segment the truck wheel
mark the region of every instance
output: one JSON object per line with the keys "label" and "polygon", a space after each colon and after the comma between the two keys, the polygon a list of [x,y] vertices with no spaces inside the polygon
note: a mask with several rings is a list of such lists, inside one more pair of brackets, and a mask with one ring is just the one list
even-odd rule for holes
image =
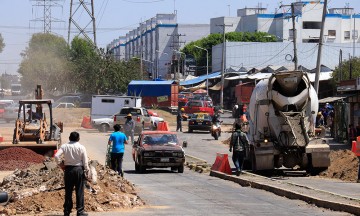
{"label": "truck wheel", "polygon": [[171,167],[171,171],[175,171],[174,172],[178,170],[177,167]]}
{"label": "truck wheel", "polygon": [[178,173],[183,173],[184,171],[184,166],[182,163],[182,165],[178,167]]}
{"label": "truck wheel", "polygon": [[135,162],[135,171],[137,172],[141,171],[140,170],[139,164]]}
{"label": "truck wheel", "polygon": [[188,129],[188,133],[193,133],[193,129]]}
{"label": "truck wheel", "polygon": [[146,169],[146,167],[141,165],[139,165],[139,172],[141,173],[145,173]]}
{"label": "truck wheel", "polygon": [[105,124],[101,124],[99,130],[101,132],[107,132],[109,129],[109,125]]}

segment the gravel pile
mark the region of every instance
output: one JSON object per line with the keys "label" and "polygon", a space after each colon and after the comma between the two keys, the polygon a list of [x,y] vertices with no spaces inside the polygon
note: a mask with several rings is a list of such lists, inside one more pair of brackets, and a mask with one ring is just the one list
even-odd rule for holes
{"label": "gravel pile", "polygon": [[45,159],[45,157],[29,149],[18,147],[10,147],[12,148],[7,148],[0,151],[0,171],[4,171],[9,170],[9,171],[17,169],[24,169],[28,167],[33,164],[40,163],[42,163]]}

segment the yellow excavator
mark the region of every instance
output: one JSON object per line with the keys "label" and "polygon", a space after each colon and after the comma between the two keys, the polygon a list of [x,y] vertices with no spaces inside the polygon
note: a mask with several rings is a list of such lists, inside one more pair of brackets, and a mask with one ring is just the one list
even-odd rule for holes
{"label": "yellow excavator", "polygon": [[37,85],[35,92],[35,100],[20,100],[19,102],[18,117],[15,122],[15,126],[12,143],[0,143],[0,149],[11,147],[22,147],[34,150],[36,152],[42,154],[51,154],[53,151],[58,149],[61,143],[61,134],[63,130],[63,123],[61,122],[53,123],[52,110],[53,99],[43,99],[43,92],[41,85]]}

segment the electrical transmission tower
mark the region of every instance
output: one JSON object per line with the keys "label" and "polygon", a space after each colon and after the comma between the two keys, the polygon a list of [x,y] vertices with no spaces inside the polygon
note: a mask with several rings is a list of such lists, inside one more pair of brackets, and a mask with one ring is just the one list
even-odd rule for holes
{"label": "electrical transmission tower", "polygon": [[36,22],[43,22],[43,32],[46,33],[51,33],[52,22],[63,22],[63,20],[57,19],[53,17],[51,11],[52,11],[52,7],[62,7],[62,5],[57,2],[61,1],[63,0],[32,0],[30,1],[35,2],[33,5],[33,7],[42,7],[43,9],[43,17],[37,18],[29,21]]}
{"label": "electrical transmission tower", "polygon": [[[71,25],[72,24],[78,29],[77,35],[82,35],[96,46],[96,28],[95,24],[94,7],[94,0],[89,1],[91,2],[87,2],[84,0],[71,0],[70,3],[70,15],[69,19],[68,36],[68,43],[70,43]],[[74,16],[78,13],[82,13],[83,11],[84,10],[89,15],[90,19],[90,21],[86,24],[84,28],[83,29],[77,21],[76,23]],[[87,30],[88,26],[91,25],[92,23],[92,32]],[[89,32],[93,34],[93,40],[90,38],[88,34]],[[90,5],[91,9],[90,11],[88,6]],[[74,6],[75,10],[73,12],[73,8]],[[83,10],[79,10],[82,8]]]}

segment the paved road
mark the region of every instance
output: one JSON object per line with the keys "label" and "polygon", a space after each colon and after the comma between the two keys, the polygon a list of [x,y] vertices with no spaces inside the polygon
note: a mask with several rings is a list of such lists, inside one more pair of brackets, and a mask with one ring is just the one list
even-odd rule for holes
{"label": "paved road", "polygon": [[[124,161],[125,177],[135,184],[139,190],[139,196],[147,202],[147,207],[120,213],[123,215],[138,215],[139,213],[145,215],[255,215],[349,215],[344,213],[334,212],[312,206],[300,201],[286,199],[272,194],[265,191],[242,187],[237,184],[194,172],[186,169],[183,174],[172,172],[168,169],[151,170],[144,174],[138,174],[134,173],[134,164],[131,158],[131,146],[127,146]],[[212,139],[210,134],[202,133],[191,134],[181,133],[179,137],[188,139],[190,147],[186,150],[189,153],[196,153],[197,156],[211,159],[214,158],[214,151],[221,150],[227,150],[226,146]],[[80,130],[81,138],[80,142],[86,145],[89,155],[93,159],[97,159],[100,163],[104,163],[107,139],[109,134],[103,134],[99,133],[94,130]],[[90,215],[119,215],[118,211],[107,213],[93,213]],[[70,132],[66,130],[64,134],[65,138]]]}

